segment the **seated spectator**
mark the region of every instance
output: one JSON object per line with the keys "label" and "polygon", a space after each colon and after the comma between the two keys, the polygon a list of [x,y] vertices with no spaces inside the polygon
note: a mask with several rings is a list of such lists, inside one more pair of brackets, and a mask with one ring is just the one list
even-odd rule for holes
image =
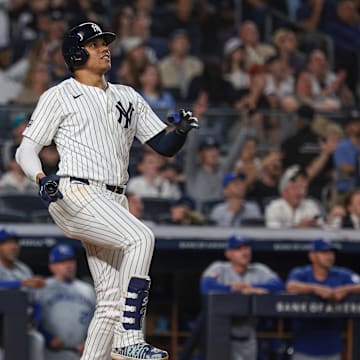
{"label": "seated spectator", "polygon": [[360,229],[360,189],[356,188],[348,193],[344,200],[344,206],[337,205],[333,207],[330,211],[329,216],[329,221],[330,225],[334,228],[359,229]]}
{"label": "seated spectator", "polygon": [[250,77],[245,67],[245,54],[244,47],[238,37],[231,38],[225,43],[223,53],[224,51],[224,79],[230,82],[232,86],[236,93],[238,99],[249,92],[250,84]]}
{"label": "seated spectator", "polygon": [[290,73],[290,69],[287,64],[285,60],[277,54],[267,59],[265,63],[266,67],[264,90],[264,94],[267,98],[267,100],[271,109],[279,109],[281,105],[281,101],[284,96],[294,93],[294,87],[295,81],[293,77]]}
{"label": "seated spectator", "polygon": [[203,96],[205,94],[209,103],[213,106],[221,106],[232,105],[236,99],[236,92],[233,87],[232,84],[223,77],[223,72],[220,61],[213,59],[204,61],[203,71],[199,76],[195,76],[191,81],[189,86],[186,100],[190,102],[197,101],[199,97]]}
{"label": "seated spectator", "polygon": [[[200,289],[202,294],[217,293],[263,294],[282,291],[285,286],[277,274],[264,264],[255,262],[252,262],[252,255],[251,240],[246,236],[233,234],[227,240],[226,249],[224,253],[227,261],[215,261],[206,268],[201,277]],[[257,360],[256,320],[250,318],[235,318],[231,330],[231,359],[252,360]]]}
{"label": "seated spectator", "polygon": [[[347,295],[360,292],[360,279],[359,275],[347,268],[335,266],[336,257],[335,252],[336,248],[334,244],[322,238],[312,240],[311,248],[309,255],[310,265],[294,268],[289,275],[286,284],[287,291],[294,294],[313,294],[319,297],[327,303],[336,303],[342,301]],[[318,319],[315,323],[313,319],[297,319],[293,321],[294,336],[293,343],[294,352],[292,360],[314,359],[324,359],[341,360],[342,356],[343,346],[342,333],[345,321],[342,319],[336,319]]]}
{"label": "seated spectator", "polygon": [[16,161],[14,157],[5,166],[6,171],[0,176],[0,192],[13,192],[30,193],[37,194],[39,190],[38,184],[36,184],[27,177],[20,166]]}
{"label": "seated spectator", "polygon": [[177,184],[172,183],[168,180],[160,176],[159,171],[161,166],[162,158],[157,154],[152,151],[146,151],[143,156],[138,165],[138,170],[140,174],[130,179],[127,186],[127,190],[136,194],[142,197],[154,197],[174,199],[179,198],[181,194],[180,189]]}
{"label": "seated spectator", "polygon": [[291,29],[281,28],[276,30],[273,36],[273,44],[275,45],[279,55],[287,64],[292,75],[296,75],[305,69],[307,60],[305,54],[298,49],[298,45],[296,35]]}
{"label": "seated spectator", "polygon": [[322,200],[322,191],[326,185],[332,182],[334,169],[333,160],[333,155],[339,139],[335,134],[327,133],[324,132],[320,137],[313,129],[313,125],[315,118],[314,109],[307,105],[302,105],[297,109],[295,121],[296,123],[296,132],[282,143],[281,147],[283,154],[283,167],[287,168],[292,165],[297,164],[304,168],[307,174],[309,183],[309,194],[319,200]]}
{"label": "seated spectator", "polygon": [[153,64],[146,64],[139,72],[139,91],[140,93],[161,119],[166,119],[167,114],[175,111],[176,105],[173,97],[171,93],[163,90],[162,84],[159,71],[157,66]]}
{"label": "seated spectator", "polygon": [[233,173],[239,173],[241,172],[246,174],[246,182],[247,188],[251,187],[256,180],[260,177],[261,169],[261,162],[260,158],[256,156],[256,152],[257,142],[255,138],[251,137],[247,137],[244,141],[241,149],[239,155],[238,159],[234,166]]}
{"label": "seated spectator", "polygon": [[201,75],[203,68],[202,60],[189,54],[190,46],[189,38],[185,30],[176,30],[171,36],[169,42],[169,54],[162,59],[159,63],[159,68],[163,85],[165,89],[171,92],[176,100],[182,100],[187,98],[189,85],[192,79],[197,76]]}
{"label": "seated spectator", "polygon": [[348,85],[353,92],[357,92],[357,85],[359,78],[358,74],[359,70],[358,61],[358,55],[357,55],[360,43],[359,41],[360,35],[360,18],[356,2],[351,0],[342,0],[337,2],[336,9],[336,15],[325,23],[324,28],[324,32],[330,36],[334,43],[335,60],[337,68],[341,68],[346,69],[348,75],[346,80]]}
{"label": "seated spectator", "polygon": [[236,136],[232,142],[231,146],[228,150],[226,155],[221,162],[220,155],[219,145],[218,140],[211,136],[207,136],[200,138],[199,132],[191,132],[187,139],[184,170],[185,171],[186,193],[194,199],[196,203],[197,209],[201,209],[201,204],[205,202],[224,199],[221,185],[223,178],[233,167],[241,147],[246,136],[252,135],[252,132],[244,127]]}
{"label": "seated spectator", "polygon": [[265,207],[270,201],[279,196],[279,183],[283,168],[282,167],[282,155],[280,151],[273,150],[275,151],[270,151],[262,158],[261,163],[261,174],[253,183],[248,190],[247,197],[250,200],[256,201],[259,206],[263,215],[266,208]]}
{"label": "seated spectator", "polygon": [[23,112],[18,114],[11,118],[10,126],[11,124],[11,136],[2,144],[1,153],[1,163],[4,165],[9,163],[13,159],[14,151],[19,145],[22,139],[22,133],[27,126],[30,119],[31,114]]}
{"label": "seated spectator", "polygon": [[225,175],[222,182],[224,197],[225,195],[225,201],[214,206],[210,214],[210,220],[214,222],[216,225],[225,227],[232,226],[241,226],[245,220],[256,220],[262,218],[260,209],[255,202],[245,200],[246,198],[246,173],[229,173]]}
{"label": "seated spectator", "polygon": [[50,82],[50,86],[55,85],[69,77],[71,75],[62,55],[61,43],[59,42],[52,46],[49,50],[49,62]]}
{"label": "seated spectator", "polygon": [[169,218],[161,219],[161,223],[167,224],[178,225],[205,225],[206,221],[205,217],[199,212],[195,210],[195,202],[188,196],[184,195],[178,199],[170,201],[170,214]]}
{"label": "seated spectator", "polygon": [[309,228],[322,226],[321,210],[318,204],[313,200],[307,197],[308,179],[306,172],[298,165],[294,165],[286,169],[286,170],[281,178],[279,185],[279,192],[281,197],[270,202],[265,209],[265,218],[267,227],[276,229],[295,228]]}
{"label": "seated spectator", "polygon": [[354,110],[349,113],[346,119],[345,128],[345,137],[338,143],[334,152],[334,157],[336,176],[336,181],[337,197],[339,201],[348,192],[360,185],[360,176],[358,168],[358,159],[360,148],[360,111]]}
{"label": "seated spectator", "polygon": [[45,346],[43,336],[35,329],[36,313],[36,289],[42,288],[45,284],[45,280],[39,276],[35,276],[30,268],[24,263],[18,259],[20,248],[19,239],[18,235],[14,232],[1,229],[0,232],[0,288],[5,289],[21,289],[27,292],[29,305],[28,313],[30,314],[28,328],[29,352],[28,360],[48,360],[44,355],[44,348]]}
{"label": "seated spectator", "polygon": [[59,244],[52,248],[49,253],[49,268],[53,276],[47,279],[45,287],[39,291],[40,319],[39,328],[46,340],[46,360],[79,360],[83,351],[87,332],[95,307],[95,294],[91,285],[76,278],[76,259],[74,249],[70,246],[66,244]]}
{"label": "seated spectator", "polygon": [[330,112],[339,110],[343,107],[348,107],[353,105],[353,95],[345,83],[346,73],[344,70],[339,70],[336,74],[331,71],[325,55],[323,51],[317,49],[310,52],[306,70],[299,74],[295,87],[295,95],[285,97],[282,104],[285,109],[291,110],[292,105],[292,101],[298,104],[305,103],[312,105],[318,111]]}
{"label": "seated spectator", "polygon": [[238,30],[238,35],[245,49],[245,66],[248,71],[252,66],[257,65],[263,65],[268,58],[275,54],[275,50],[273,46],[260,42],[258,30],[254,22],[250,21],[244,21],[240,26]]}

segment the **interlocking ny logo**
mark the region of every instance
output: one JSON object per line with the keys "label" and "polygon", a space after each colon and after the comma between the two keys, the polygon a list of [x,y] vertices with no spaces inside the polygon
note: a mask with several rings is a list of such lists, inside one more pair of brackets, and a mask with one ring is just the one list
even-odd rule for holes
{"label": "interlocking ny logo", "polygon": [[125,120],[124,128],[128,128],[130,123],[131,123],[131,119],[134,109],[134,108],[131,102],[129,102],[129,105],[127,110],[126,111],[124,107],[119,100],[116,105],[116,108],[119,110],[120,114],[119,118],[118,119],[119,124],[123,123],[122,122],[123,117]]}

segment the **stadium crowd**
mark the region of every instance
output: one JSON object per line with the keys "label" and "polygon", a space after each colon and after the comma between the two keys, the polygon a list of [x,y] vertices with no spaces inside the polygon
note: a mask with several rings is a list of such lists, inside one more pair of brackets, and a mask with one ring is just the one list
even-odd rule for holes
{"label": "stadium crowd", "polygon": [[[35,104],[46,89],[71,75],[63,60],[61,46],[64,31],[83,21],[93,21],[116,33],[117,38],[111,45],[112,67],[107,80],[136,88],[164,122],[170,113],[188,104],[199,119],[201,129],[190,133],[185,148],[175,158],[167,159],[135,142],[132,151],[127,188],[130,211],[139,218],[161,224],[206,225],[227,227],[258,226],[280,229],[299,228],[360,228],[360,172],[359,168],[360,140],[359,76],[360,2],[355,0],[278,0],[274,1],[246,0],[238,2],[230,0],[133,0],[0,0],[0,222],[52,222],[47,213],[36,200],[38,189],[24,174],[14,159],[14,155]],[[55,145],[42,149],[40,156],[47,175],[56,173],[59,160]],[[29,204],[18,199],[31,199]]]}

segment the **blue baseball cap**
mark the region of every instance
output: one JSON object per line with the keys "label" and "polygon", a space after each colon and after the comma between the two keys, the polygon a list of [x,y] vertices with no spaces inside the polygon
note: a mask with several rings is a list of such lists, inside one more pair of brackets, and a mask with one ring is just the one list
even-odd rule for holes
{"label": "blue baseball cap", "polygon": [[215,147],[215,148],[219,148],[219,143],[216,139],[216,138],[209,136],[208,136],[204,138],[200,141],[199,147],[199,151],[203,150],[204,149]]}
{"label": "blue baseball cap", "polygon": [[316,238],[318,239],[314,239],[311,244],[311,251],[315,252],[322,251],[333,250],[337,250],[337,247],[329,240],[321,238]]}
{"label": "blue baseball cap", "polygon": [[251,244],[251,240],[245,235],[239,235],[235,234],[231,236],[230,236],[227,241],[227,249],[236,249],[244,245],[249,245]]}
{"label": "blue baseball cap", "polygon": [[73,249],[70,245],[64,244],[60,244],[55,246],[50,250],[49,257],[49,262],[50,264],[67,260],[74,259],[75,259],[75,253]]}
{"label": "blue baseball cap", "polygon": [[171,200],[170,203],[171,206],[183,205],[188,207],[189,209],[194,210],[195,208],[195,204],[194,200],[191,197],[184,195],[177,199]]}
{"label": "blue baseball cap", "polygon": [[240,172],[242,173],[229,173],[225,175],[222,182],[222,186],[223,188],[225,187],[231,182],[236,179],[245,180],[247,176],[245,175],[247,174]]}
{"label": "blue baseball cap", "polygon": [[15,232],[11,231],[8,231],[4,229],[1,229],[0,232],[0,244],[1,244],[5,242],[10,239],[13,239],[18,240],[18,236]]}

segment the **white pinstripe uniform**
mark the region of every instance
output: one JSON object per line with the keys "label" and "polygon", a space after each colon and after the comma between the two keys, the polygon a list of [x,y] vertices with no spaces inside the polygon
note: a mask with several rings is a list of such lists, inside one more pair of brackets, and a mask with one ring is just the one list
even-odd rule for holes
{"label": "white pinstripe uniform", "polygon": [[[130,311],[125,304],[130,276],[148,276],[154,245],[154,236],[151,230],[128,212],[126,196],[105,189],[105,184],[114,185],[126,184],[128,177],[127,171],[130,147],[135,136],[144,143],[167,127],[154,113],[139,94],[131,88],[121,85],[108,84],[105,90],[96,87],[84,85],[71,78],[48,90],[41,97],[28,126],[23,135],[42,145],[48,145],[54,139],[60,155],[59,169],[58,174],[61,178],[59,188],[65,198],[50,204],[49,210],[54,220],[68,237],[81,240],[85,247],[97,295],[97,307],[88,331],[88,335],[82,360],[108,359],[112,343],[115,348],[143,342],[142,330],[125,330],[124,325],[129,321],[123,311]],[[69,179],[70,177],[89,179],[89,186]]]}

